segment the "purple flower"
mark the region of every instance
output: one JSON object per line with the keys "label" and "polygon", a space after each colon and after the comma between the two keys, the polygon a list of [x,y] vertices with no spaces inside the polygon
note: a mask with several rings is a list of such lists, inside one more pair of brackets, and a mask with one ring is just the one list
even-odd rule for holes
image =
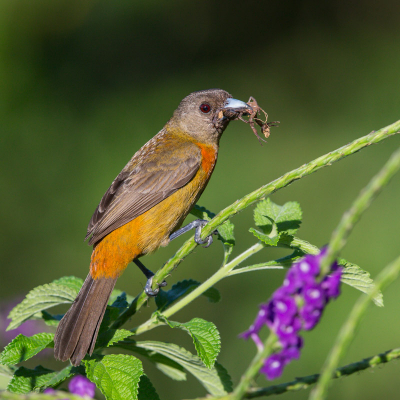
{"label": "purple flower", "polygon": [[95,384],[93,383],[85,377],[81,375],[77,375],[71,379],[68,386],[70,393],[83,397],[88,397],[93,398],[95,393]]}
{"label": "purple flower", "polygon": [[303,329],[306,330],[310,330],[314,328],[316,326],[320,319],[322,315],[322,309],[316,308],[311,305],[305,305],[300,311],[300,316],[302,317],[303,323]]}
{"label": "purple flower", "polygon": [[43,393],[48,394],[52,394],[56,393],[55,389],[49,387],[49,388],[44,389]]}
{"label": "purple flower", "polygon": [[261,373],[265,374],[268,380],[272,380],[277,378],[281,376],[284,368],[286,364],[285,359],[285,358],[281,353],[277,353],[268,357],[265,361],[263,366],[260,370]]}
{"label": "purple flower", "polygon": [[340,283],[341,281],[342,269],[340,268],[336,270],[336,271],[329,275],[324,278],[321,285],[322,287],[325,291],[327,297],[330,298],[337,298],[340,294]]}
{"label": "purple flower", "polygon": [[314,282],[316,283],[308,284],[304,287],[302,292],[305,304],[316,308],[323,308],[326,303],[326,296],[325,292],[320,283]]}
{"label": "purple flower", "polygon": [[278,319],[280,323],[286,324],[292,321],[297,312],[297,307],[296,302],[293,297],[285,296],[287,297],[282,297],[278,297],[273,299],[273,303],[276,319]]}
{"label": "purple flower", "polygon": [[260,371],[270,380],[277,378],[281,375],[285,366],[291,361],[300,357],[300,351],[303,345],[303,339],[299,334],[301,330],[310,330],[314,328],[321,318],[324,308],[331,298],[336,298],[340,293],[340,282],[342,271],[335,260],[331,267],[331,274],[320,278],[320,264],[327,251],[326,247],[317,255],[308,255],[297,262],[288,270],[282,286],[275,291],[268,303],[261,305],[260,310],[254,322],[247,331],[240,335],[244,339],[252,338],[259,349],[264,348],[258,333],[265,324],[276,334],[282,350],[268,357]]}

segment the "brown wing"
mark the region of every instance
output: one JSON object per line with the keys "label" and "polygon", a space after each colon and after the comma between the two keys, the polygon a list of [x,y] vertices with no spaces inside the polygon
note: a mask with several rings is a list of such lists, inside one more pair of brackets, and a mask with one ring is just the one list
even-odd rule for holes
{"label": "brown wing", "polygon": [[166,198],[189,182],[199,169],[201,161],[201,152],[198,146],[190,142],[182,142],[174,140],[167,132],[162,131],[139,150],[116,178],[102,198],[89,223],[86,238],[90,237],[89,244],[95,244],[109,233],[136,218]]}

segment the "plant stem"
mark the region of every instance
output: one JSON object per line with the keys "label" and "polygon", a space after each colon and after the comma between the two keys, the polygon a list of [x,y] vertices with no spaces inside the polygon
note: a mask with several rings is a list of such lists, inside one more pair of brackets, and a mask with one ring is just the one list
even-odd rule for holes
{"label": "plant stem", "polygon": [[367,295],[360,296],[342,327],[336,340],[336,342],[327,358],[322,370],[320,378],[317,385],[310,395],[309,400],[320,400],[325,398],[328,385],[338,364],[340,359],[347,350],[354,336],[356,327],[358,326],[367,309],[367,307],[374,296],[378,294],[379,290],[382,290],[395,280],[400,272],[400,256],[397,259],[387,266],[385,268],[378,276],[376,280],[375,285]]}
{"label": "plant stem", "polygon": [[265,359],[272,353],[273,347],[277,341],[277,338],[272,332],[268,337],[265,343],[264,349],[258,352],[242,377],[238,385],[234,391],[229,397],[230,400],[241,400],[244,396],[251,384],[253,380],[258,373],[263,364]]}
{"label": "plant stem", "polygon": [[[357,139],[350,143],[320,157],[302,166],[287,173],[281,177],[263,186],[238,200],[223,210],[212,219],[202,230],[202,240],[206,237],[225,221],[252,204],[281,189],[287,186],[296,180],[313,173],[324,167],[329,166],[338,161],[372,144],[375,144],[397,133],[400,129],[400,120],[390,125]],[[172,258],[170,258],[164,266],[158,270],[153,280],[154,285],[163,281],[180,263],[187,256],[197,247],[193,237],[187,240]],[[115,329],[121,326],[145,304],[148,298],[146,294],[143,292],[134,299],[130,306],[114,323],[112,328]]]}
{"label": "plant stem", "polygon": [[[316,383],[320,375],[318,374],[297,378],[293,381],[263,388],[249,389],[244,397],[244,398],[249,399],[266,396],[281,394],[291,391],[296,391],[308,388],[312,384]],[[348,376],[354,373],[370,368],[372,368],[378,365],[400,358],[400,348],[397,348],[363,360],[358,362],[349,364],[343,367],[336,369],[333,374],[333,378],[337,379],[341,377]]]}
{"label": "plant stem", "polygon": [[378,174],[374,176],[365,188],[361,191],[359,195],[353,203],[351,207],[343,216],[339,224],[333,233],[329,244],[327,253],[321,264],[321,275],[323,276],[330,272],[330,266],[344,246],[351,231],[362,215],[381,191],[388,183],[393,176],[400,170],[400,147],[392,155],[379,172]]}

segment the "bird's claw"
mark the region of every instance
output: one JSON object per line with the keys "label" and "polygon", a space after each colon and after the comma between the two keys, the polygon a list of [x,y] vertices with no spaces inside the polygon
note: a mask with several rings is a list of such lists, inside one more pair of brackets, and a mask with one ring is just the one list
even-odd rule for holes
{"label": "bird's claw", "polygon": [[200,222],[198,226],[196,227],[195,232],[194,238],[195,242],[199,245],[205,245],[201,247],[207,248],[213,243],[213,239],[212,235],[217,234],[218,234],[218,230],[215,230],[208,236],[203,240],[201,238],[201,231],[204,226],[209,222],[205,220]]}
{"label": "bird's claw", "polygon": [[167,282],[165,280],[157,285],[158,286],[157,288],[153,290],[152,287],[153,276],[151,276],[147,281],[144,290],[147,296],[151,297],[155,297],[159,292],[159,288],[161,287],[165,287],[167,284]]}

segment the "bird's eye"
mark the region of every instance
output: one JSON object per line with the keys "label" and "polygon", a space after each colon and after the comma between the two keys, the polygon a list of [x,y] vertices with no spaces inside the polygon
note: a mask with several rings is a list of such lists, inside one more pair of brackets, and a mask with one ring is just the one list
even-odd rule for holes
{"label": "bird's eye", "polygon": [[200,110],[204,113],[209,113],[211,110],[211,106],[209,104],[205,103],[204,103],[200,105]]}

